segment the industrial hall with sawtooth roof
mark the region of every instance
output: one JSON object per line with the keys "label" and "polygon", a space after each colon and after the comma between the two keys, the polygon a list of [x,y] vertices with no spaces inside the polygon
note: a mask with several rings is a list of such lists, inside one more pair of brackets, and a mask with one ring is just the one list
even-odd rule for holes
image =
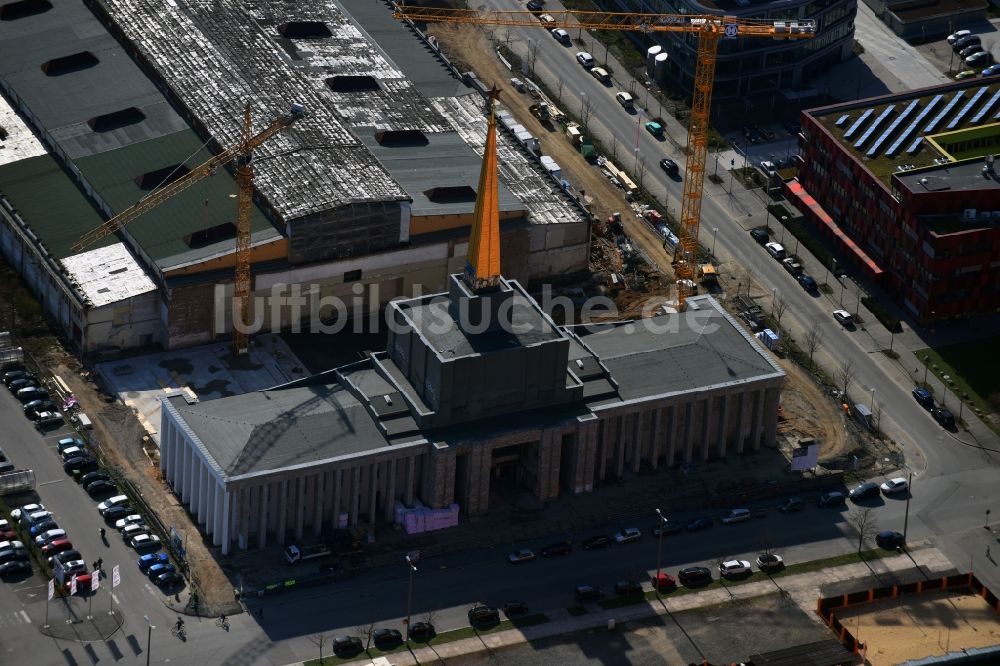
{"label": "industrial hall with sawtooth roof", "polygon": [[[449,275],[462,268],[477,194],[475,178],[485,145],[485,116],[481,93],[409,24],[393,20],[391,4],[366,0],[212,3],[189,0],[92,0],[83,4],[27,0],[3,5],[0,26],[0,113],[7,136],[0,152],[0,248],[69,339],[85,354],[157,345],[169,349],[212,342],[231,335],[236,236],[237,182],[224,167],[146,212],[115,233],[75,252],[79,239],[145,197],[168,185],[239,142],[247,104],[257,133],[298,104],[305,115],[254,149],[254,199],[249,221],[252,294],[259,299],[295,285],[305,300],[302,317],[327,321],[341,315],[326,303],[338,298],[352,304],[355,314],[377,311],[391,299],[446,290]],[[588,269],[590,214],[512,133],[497,137],[499,180],[497,192],[505,273],[527,285],[575,277]],[[291,315],[264,306],[251,313],[264,330],[288,329]]]}
{"label": "industrial hall with sawtooth roof", "polygon": [[350,364],[271,389],[229,398],[192,403],[185,395],[162,398],[160,466],[165,479],[222,553],[330,535],[335,528],[379,529],[421,504],[431,511],[455,511],[466,518],[490,511],[491,487],[510,482],[530,490],[543,504],[561,495],[585,494],[640,470],[746,453],[774,443],[784,373],[771,357],[709,295],[689,298],[685,312],[665,312],[649,319],[596,325],[558,326],[517,281],[502,276],[499,191],[494,117],[491,113],[478,189],[476,216],[462,271],[451,274],[446,292],[393,301],[389,306],[390,328],[387,349]]}

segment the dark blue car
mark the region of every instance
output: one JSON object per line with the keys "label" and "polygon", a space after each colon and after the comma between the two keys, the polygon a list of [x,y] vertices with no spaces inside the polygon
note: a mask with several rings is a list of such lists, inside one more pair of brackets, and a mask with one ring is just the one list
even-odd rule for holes
{"label": "dark blue car", "polygon": [[154,580],[158,576],[165,573],[177,571],[176,570],[173,564],[159,562],[149,567],[146,573],[150,580]]}
{"label": "dark blue car", "polygon": [[930,409],[934,407],[934,400],[932,394],[927,389],[920,387],[914,387],[912,390],[912,394],[916,401],[925,408]]}
{"label": "dark blue car", "polygon": [[169,561],[169,557],[167,553],[159,552],[161,553],[152,553],[141,556],[137,562],[138,566],[142,572],[146,572],[153,566],[159,564],[167,564]]}
{"label": "dark blue car", "polygon": [[801,286],[808,292],[812,293],[818,290],[818,286],[814,278],[806,274],[800,274],[797,279]]}
{"label": "dark blue car", "polygon": [[713,526],[713,520],[709,517],[701,517],[693,520],[687,524],[687,531],[698,531],[710,528]]}

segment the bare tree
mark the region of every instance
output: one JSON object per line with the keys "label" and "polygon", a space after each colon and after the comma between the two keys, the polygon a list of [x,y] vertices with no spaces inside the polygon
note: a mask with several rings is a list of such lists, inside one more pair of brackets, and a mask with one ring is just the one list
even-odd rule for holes
{"label": "bare tree", "polygon": [[561,105],[562,102],[562,94],[565,83],[561,77],[556,84],[557,99],[558,98]]}
{"label": "bare tree", "polygon": [[581,123],[585,134],[587,133],[592,104],[592,99],[584,95],[581,101]]}
{"label": "bare tree", "polygon": [[824,333],[821,325],[819,321],[814,321],[812,327],[807,331],[803,342],[805,350],[808,352],[810,364],[812,366],[814,353],[822,346]]}
{"label": "bare tree", "polygon": [[788,306],[788,301],[779,294],[775,294],[773,301],[772,314],[776,321],[777,326],[780,328],[781,319]]}
{"label": "bare tree", "polygon": [[323,649],[328,637],[325,633],[319,633],[308,636],[309,640],[311,643],[319,648],[319,659],[321,666],[324,662]]}
{"label": "bare tree", "polygon": [[372,637],[375,630],[375,622],[372,618],[369,623],[357,626],[355,630],[365,638],[365,649],[366,653],[370,649]]}
{"label": "bare tree", "polygon": [[641,191],[643,187],[644,176],[646,172],[646,164],[644,159],[639,159],[636,164],[636,177],[638,186]]}
{"label": "bare tree", "polygon": [[536,39],[529,39],[527,46],[527,63],[528,73],[530,76],[534,76],[534,69],[537,58],[540,45],[540,40]]}
{"label": "bare tree", "polygon": [[842,390],[842,399],[847,400],[848,391],[855,378],[855,369],[853,360],[849,358],[840,364],[836,372],[835,377],[838,389]]}
{"label": "bare tree", "polygon": [[858,535],[859,542],[858,549],[858,554],[861,554],[864,541],[873,537],[878,533],[878,529],[877,518],[874,513],[872,508],[866,507],[852,514],[849,518],[850,525],[854,528]]}
{"label": "bare tree", "polygon": [[616,135],[612,132],[612,149],[613,159],[617,164],[617,159],[618,143]]}

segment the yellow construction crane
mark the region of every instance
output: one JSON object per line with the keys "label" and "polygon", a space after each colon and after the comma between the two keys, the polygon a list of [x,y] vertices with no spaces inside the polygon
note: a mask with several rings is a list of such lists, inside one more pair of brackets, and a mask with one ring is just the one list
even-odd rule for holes
{"label": "yellow construction crane", "polygon": [[74,253],[79,252],[100,239],[115,233],[142,215],[236,159],[236,179],[238,183],[235,284],[234,295],[239,304],[239,321],[244,324],[240,327],[234,319],[233,351],[237,356],[245,354],[248,348],[247,327],[251,283],[249,254],[251,233],[250,226],[253,186],[253,151],[269,138],[305,115],[305,108],[299,104],[292,104],[289,113],[272,121],[269,126],[254,135],[252,129],[250,103],[246,104],[240,139],[237,143],[165,186],[152,192],[133,205],[81,237],[71,248]]}
{"label": "yellow construction crane", "polygon": [[706,168],[711,97],[719,40],[726,38],[768,37],[775,39],[794,39],[809,38],[815,36],[815,22],[810,20],[788,21],[763,20],[714,15],[647,14],[639,13],[576,11],[546,11],[555,21],[542,24],[536,17],[537,11],[503,11],[481,12],[476,10],[397,5],[393,17],[420,22],[438,22],[525,27],[651,32],[695,33],[699,39],[688,134],[687,161],[682,199],[680,242],[675,258],[675,272],[679,281],[686,281],[678,287],[679,306],[683,308],[686,290],[684,286],[696,280],[698,242],[703,186]]}

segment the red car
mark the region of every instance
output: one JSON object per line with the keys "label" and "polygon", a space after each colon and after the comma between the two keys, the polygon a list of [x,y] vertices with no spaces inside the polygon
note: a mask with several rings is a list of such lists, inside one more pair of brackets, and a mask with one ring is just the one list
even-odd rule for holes
{"label": "red car", "polygon": [[[83,594],[91,592],[91,573],[83,573],[75,576],[77,583],[77,594]],[[67,580],[64,586],[64,590],[68,593],[71,589],[71,580]]]}
{"label": "red car", "polygon": [[63,539],[57,539],[41,548],[43,554],[47,557],[63,551],[72,549],[73,547],[71,541],[65,538]]}
{"label": "red car", "polygon": [[5,541],[14,540],[18,538],[16,532],[9,530],[0,530],[0,541]]}
{"label": "red car", "polygon": [[673,577],[665,572],[660,572],[658,579],[655,575],[651,576],[651,581],[654,585],[654,589],[658,588],[661,590],[668,590],[676,588],[676,582]]}

